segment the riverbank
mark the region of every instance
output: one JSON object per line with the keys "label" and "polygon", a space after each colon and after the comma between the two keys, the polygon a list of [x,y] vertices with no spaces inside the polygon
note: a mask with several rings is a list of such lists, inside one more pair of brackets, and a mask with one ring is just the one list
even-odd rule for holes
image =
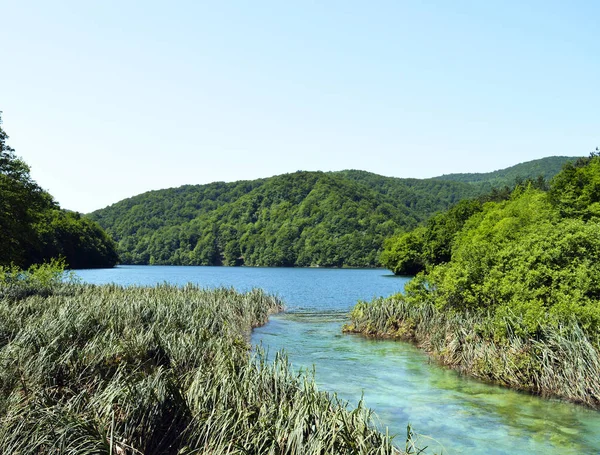
{"label": "riverbank", "polygon": [[495,336],[496,323],[481,315],[453,312],[440,312],[431,304],[411,304],[399,293],[392,297],[357,303],[351,313],[351,322],[342,329],[348,333],[358,333],[366,336],[395,339],[414,342],[441,364],[482,380],[548,397],[556,397],[595,408],[600,410],[600,357],[598,349],[575,324],[542,329],[534,336],[524,338],[511,333],[511,327],[518,326],[518,322],[506,320],[506,334]]}
{"label": "riverbank", "polygon": [[281,311],[281,300],[257,290],[240,293],[230,289],[207,290],[193,285],[183,286],[125,287],[114,285],[61,284],[51,280],[39,293],[33,285],[24,293],[3,292],[0,306],[0,452],[30,454],[57,451],[64,453],[262,453],[400,453],[392,445],[391,438],[376,429],[371,419],[371,411],[361,406],[351,410],[334,396],[318,391],[312,378],[293,373],[286,358],[279,355],[272,364],[260,353],[251,356],[246,336],[251,329],[267,322],[269,313]]}

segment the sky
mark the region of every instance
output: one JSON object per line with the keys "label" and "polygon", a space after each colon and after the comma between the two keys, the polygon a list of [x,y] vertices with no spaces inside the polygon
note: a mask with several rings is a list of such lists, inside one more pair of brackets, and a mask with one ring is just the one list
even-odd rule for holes
{"label": "sky", "polygon": [[551,155],[585,156],[600,145],[600,11],[599,1],[457,1],[201,1],[145,2],[118,1],[0,1],[0,110],[9,145],[32,167],[31,176],[64,207],[86,213],[149,190],[219,181],[245,180],[304,170],[360,169],[388,176],[425,178],[455,172],[487,172]]}

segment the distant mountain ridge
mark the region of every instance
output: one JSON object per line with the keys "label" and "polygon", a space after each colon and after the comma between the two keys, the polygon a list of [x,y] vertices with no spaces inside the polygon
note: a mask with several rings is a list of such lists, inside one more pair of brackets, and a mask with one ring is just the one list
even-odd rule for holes
{"label": "distant mountain ridge", "polygon": [[506,185],[512,185],[518,179],[536,178],[541,175],[547,180],[557,174],[562,168],[566,162],[574,161],[580,157],[558,156],[552,156],[521,163],[504,169],[483,173],[461,173],[447,174],[433,178],[439,180],[448,180],[466,183],[483,184],[487,184],[491,186]]}
{"label": "distant mountain ridge", "polygon": [[[492,186],[484,181],[466,181],[434,179],[405,179],[383,176],[359,170],[347,170],[335,172],[302,171],[249,181],[217,182],[204,185],[189,185],[143,193],[87,215],[102,226],[117,242],[122,263],[133,264],[292,266],[374,267],[379,265],[379,256],[384,240],[398,232],[413,228],[438,212],[463,199],[478,196]],[[529,168],[534,174],[519,176],[523,178],[535,178],[543,167],[545,176],[552,174],[556,160],[550,157],[548,169],[539,163]]]}

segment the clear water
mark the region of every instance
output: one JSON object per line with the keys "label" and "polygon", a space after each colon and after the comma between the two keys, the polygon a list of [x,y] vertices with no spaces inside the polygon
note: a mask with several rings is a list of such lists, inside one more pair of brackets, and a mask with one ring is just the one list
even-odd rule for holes
{"label": "clear water", "polygon": [[283,347],[297,370],[315,367],[317,383],[322,390],[331,391],[355,404],[363,395],[365,404],[376,411],[382,426],[387,426],[392,434],[398,434],[397,443],[402,446],[408,422],[421,436],[421,446],[429,446],[427,453],[462,454],[600,454],[600,412],[558,401],[543,399],[472,380],[430,362],[427,356],[410,344],[390,341],[378,341],[341,333],[341,325],[345,322],[347,313],[357,300],[390,295],[401,290],[408,279],[393,276],[385,270],[187,267],[153,266],[121,266],[114,269],[77,271],[78,275],[86,282],[150,285],[165,282],[180,284],[192,282],[208,287],[225,286],[243,290],[259,287],[282,297],[288,306],[285,313],[273,316],[268,324],[253,331],[253,343],[262,345],[272,354]]}

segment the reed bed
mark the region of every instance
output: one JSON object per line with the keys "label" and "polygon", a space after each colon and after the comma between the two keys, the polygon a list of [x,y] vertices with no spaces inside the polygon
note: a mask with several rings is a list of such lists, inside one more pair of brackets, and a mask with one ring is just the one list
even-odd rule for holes
{"label": "reed bed", "polygon": [[294,374],[285,355],[279,354],[269,363],[262,352],[250,353],[248,339],[251,328],[265,323],[271,313],[281,311],[281,301],[259,290],[243,293],[228,289],[207,290],[194,286],[123,287],[111,285],[58,284],[54,282],[37,294],[31,285],[26,292],[6,292],[0,296],[0,454],[214,454],[386,454],[401,453],[393,446],[391,437],[377,430],[371,411],[360,404],[354,410],[335,396],[319,391],[312,376]]}
{"label": "reed bed", "polygon": [[535,336],[524,338],[514,334],[513,327],[519,327],[521,322],[516,315],[511,319],[505,319],[505,329],[502,336],[497,336],[490,317],[484,314],[474,314],[454,312],[441,312],[431,303],[414,303],[407,301],[403,295],[399,294],[393,297],[376,299],[371,302],[359,302],[351,312],[351,322],[344,327],[344,331],[363,334],[369,336],[391,338],[415,342],[442,364],[487,381],[549,397],[556,397],[600,409],[600,354],[597,346],[575,322],[556,327],[541,328]]}

